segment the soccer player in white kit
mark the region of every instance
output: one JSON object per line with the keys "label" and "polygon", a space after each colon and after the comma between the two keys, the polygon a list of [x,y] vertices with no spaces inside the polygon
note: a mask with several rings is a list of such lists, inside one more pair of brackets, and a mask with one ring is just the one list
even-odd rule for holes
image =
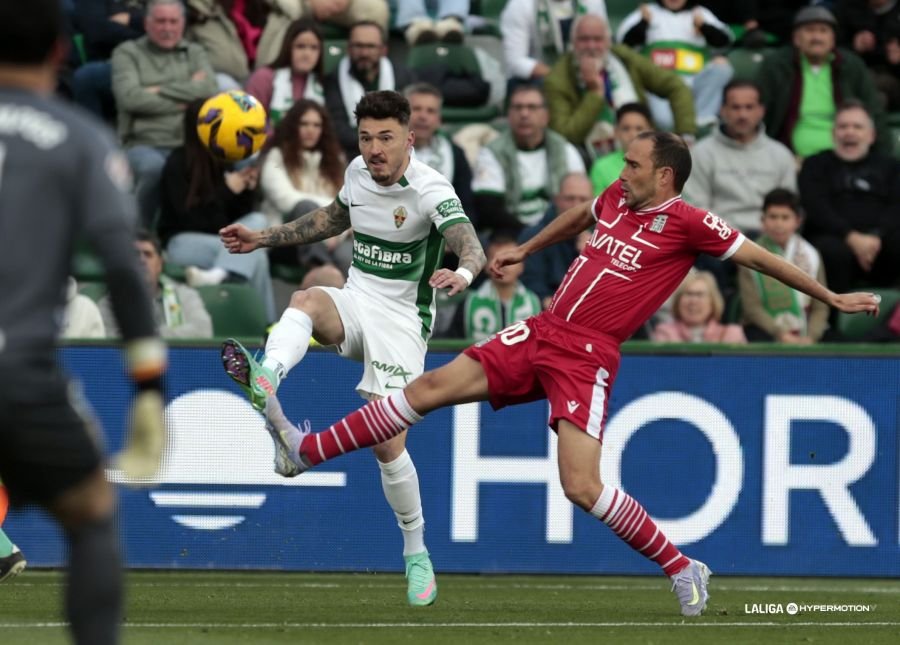
{"label": "soccer player in white kit", "polygon": [[[223,344],[222,357],[226,372],[247,392],[254,407],[261,410],[289,371],[303,359],[312,337],[324,345],[336,345],[341,355],[364,362],[364,374],[356,390],[366,399],[379,399],[404,386],[423,373],[426,349],[434,318],[434,289],[447,288],[450,296],[465,290],[486,262],[482,247],[448,179],[410,156],[415,134],[409,128],[409,101],[395,91],[368,92],[356,106],[360,154],[347,168],[344,185],[334,202],[289,223],[261,231],[252,231],[236,223],[219,231],[223,244],[233,253],[247,253],[257,248],[314,243],[353,228],[354,239],[353,260],[345,288],[317,287],[293,293],[290,305],[270,334],[263,359],[258,363],[235,339]],[[404,539],[408,602],[414,606],[430,605],[436,600],[437,588],[432,565],[424,541],[424,521],[416,469],[405,447],[405,433],[373,448],[380,469],[385,496],[394,511]],[[274,435],[276,448],[275,471],[289,477],[299,473]],[[460,260],[456,271],[440,268],[445,241]]]}

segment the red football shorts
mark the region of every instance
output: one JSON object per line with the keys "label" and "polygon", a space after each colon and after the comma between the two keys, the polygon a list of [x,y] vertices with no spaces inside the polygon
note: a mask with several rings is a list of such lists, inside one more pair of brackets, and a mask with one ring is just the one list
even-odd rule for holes
{"label": "red football shorts", "polygon": [[601,441],[603,428],[607,415],[609,396],[618,368],[620,358],[619,343],[616,339],[596,331],[573,325],[547,311],[523,321],[513,324],[487,340],[465,349],[464,354],[481,363],[488,379],[489,401],[494,409],[546,398],[550,405],[549,425],[556,431],[559,420],[564,419]]}

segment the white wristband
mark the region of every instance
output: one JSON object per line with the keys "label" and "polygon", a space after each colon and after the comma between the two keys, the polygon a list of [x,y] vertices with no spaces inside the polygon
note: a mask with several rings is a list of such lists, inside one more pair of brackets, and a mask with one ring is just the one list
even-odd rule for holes
{"label": "white wristband", "polygon": [[461,276],[466,282],[469,287],[474,279],[473,273],[464,267],[460,267],[455,270],[455,273]]}

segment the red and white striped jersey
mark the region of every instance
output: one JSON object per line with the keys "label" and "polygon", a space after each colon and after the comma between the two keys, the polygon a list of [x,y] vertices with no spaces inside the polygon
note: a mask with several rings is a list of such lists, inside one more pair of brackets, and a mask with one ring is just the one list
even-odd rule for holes
{"label": "red and white striped jersey", "polygon": [[554,296],[550,309],[554,315],[583,327],[593,329],[623,341],[630,337],[666,300],[680,284],[700,253],[705,253],[723,260],[733,255],[746,238],[714,214],[687,204],[678,196],[652,208],[635,211],[626,206],[620,182],[616,181],[592,203],[591,209],[597,222],[594,233],[581,255],[574,260]]}

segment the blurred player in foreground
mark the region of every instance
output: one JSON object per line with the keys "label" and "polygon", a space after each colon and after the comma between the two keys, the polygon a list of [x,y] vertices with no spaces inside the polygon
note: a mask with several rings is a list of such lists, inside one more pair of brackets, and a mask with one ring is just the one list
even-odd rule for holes
{"label": "blurred player in foreground", "polygon": [[0,458],[0,475],[13,503],[35,502],[47,509],[60,524],[68,544],[70,560],[65,593],[65,609],[75,643],[95,645],[118,643],[122,609],[122,580],[114,520],[115,494],[105,477],[97,425],[88,405],[57,365],[55,343],[60,331],[73,249],[79,238],[89,242],[101,259],[127,349],[128,367],[139,388],[131,413],[132,434],[118,465],[131,477],[149,477],[155,473],[165,443],[160,382],[165,366],[165,347],[156,334],[147,286],[134,251],[132,228],[136,219],[126,159],[114,148],[111,135],[85,115],[50,98],[56,85],[56,69],[65,56],[60,0],[0,3],[0,236],[5,242],[0,262]]}
{"label": "blurred player in foreground", "polygon": [[623,491],[602,484],[599,467],[604,425],[611,388],[619,365],[619,346],[666,300],[682,280],[701,252],[764,272],[845,312],[878,312],[877,297],[868,293],[836,295],[798,269],[755,244],[711,213],[689,206],[679,194],[691,170],[691,155],[683,141],[671,133],[644,132],[629,145],[620,179],[597,199],[564,212],[537,235],[521,245],[497,255],[488,268],[494,274],[551,244],[576,236],[593,224],[597,227],[586,247],[571,265],[546,312],[510,326],[488,340],[469,348],[447,365],[424,374],[400,392],[369,404],[320,433],[303,432],[289,424],[275,396],[267,401],[267,420],[273,436],[301,472],[345,452],[390,439],[439,407],[488,399],[494,408],[547,398],[551,409],[549,424],[557,433],[560,479],[568,499],[607,525],[635,550],[657,563],[671,579],[684,616],[697,616],[706,608],[709,570],[704,563],[687,558],[665,537],[640,504]]}

